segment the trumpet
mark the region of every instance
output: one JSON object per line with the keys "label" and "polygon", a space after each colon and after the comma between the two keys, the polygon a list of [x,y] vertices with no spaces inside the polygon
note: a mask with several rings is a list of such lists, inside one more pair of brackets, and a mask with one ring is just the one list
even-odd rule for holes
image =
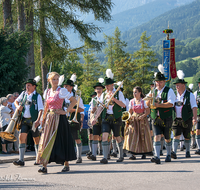
{"label": "trumpet", "polygon": [[129,120],[131,116],[130,112],[129,111],[126,111],[122,112],[122,121],[125,122]]}
{"label": "trumpet", "polygon": [[76,95],[77,97],[77,105],[74,117],[73,118],[70,122],[79,123],[77,119],[78,110],[81,96],[81,90],[77,90],[76,93],[75,97]]}

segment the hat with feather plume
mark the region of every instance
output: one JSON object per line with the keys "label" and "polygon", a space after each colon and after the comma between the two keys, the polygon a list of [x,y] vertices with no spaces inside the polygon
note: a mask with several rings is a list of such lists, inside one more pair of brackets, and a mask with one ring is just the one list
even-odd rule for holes
{"label": "hat with feather plume", "polygon": [[74,87],[75,85],[74,84],[76,80],[77,77],[75,72],[74,74],[72,74],[71,78],[66,80],[65,80],[63,84],[65,85],[69,85]]}
{"label": "hat with feather plume", "polygon": [[113,79],[114,75],[111,70],[112,69],[107,69],[106,72],[106,77],[104,79],[104,86],[112,84],[114,84],[116,81]]}
{"label": "hat with feather plume", "polygon": [[29,83],[33,85],[37,86],[37,84],[40,80],[41,79],[40,76],[37,76],[33,79],[28,79],[25,83],[25,84]]}
{"label": "hat with feather plume", "polygon": [[178,70],[177,73],[177,78],[173,84],[182,83],[182,84],[186,84],[187,83],[184,79],[185,74],[184,74],[182,70]]}
{"label": "hat with feather plume", "polygon": [[103,86],[104,80],[103,78],[99,78],[97,83],[93,86],[93,88],[100,87],[102,87],[104,89],[106,87]]}
{"label": "hat with feather plume", "polygon": [[159,64],[158,67],[159,72],[155,73],[155,81],[159,81],[166,80],[165,76],[164,75],[164,68],[162,64]]}

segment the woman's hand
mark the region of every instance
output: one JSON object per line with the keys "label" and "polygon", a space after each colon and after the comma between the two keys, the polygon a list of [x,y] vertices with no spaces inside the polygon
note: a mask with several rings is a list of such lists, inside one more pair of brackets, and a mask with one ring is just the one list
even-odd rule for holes
{"label": "woman's hand", "polygon": [[143,120],[145,118],[145,114],[142,115],[138,117],[139,120]]}
{"label": "woman's hand", "polygon": [[61,115],[66,115],[66,113],[63,109],[59,109],[55,111],[56,114]]}

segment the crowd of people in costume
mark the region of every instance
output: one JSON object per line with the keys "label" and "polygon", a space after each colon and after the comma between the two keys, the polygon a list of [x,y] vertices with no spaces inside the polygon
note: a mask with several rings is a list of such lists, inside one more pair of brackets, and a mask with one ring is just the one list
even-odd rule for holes
{"label": "crowd of people in costume", "polygon": [[[186,149],[185,156],[187,158],[191,157],[190,153],[191,137],[192,135],[192,149],[196,143],[197,149],[195,153],[200,155],[200,122],[199,118],[200,100],[200,90],[196,91],[194,94],[186,88],[186,83],[183,71],[177,71],[178,79],[173,83],[177,86],[175,92],[170,88],[166,86],[166,79],[161,69],[155,76],[154,81],[151,86],[151,90],[145,97],[140,86],[133,87],[133,98],[129,100],[123,96],[123,82],[116,83],[114,76],[111,70],[107,69],[105,78],[100,78],[93,87],[94,91],[91,95],[88,123],[89,126],[88,131],[89,147],[90,151],[86,154],[88,159],[94,161],[99,160],[97,155],[103,155],[100,159],[100,164],[107,164],[111,157],[118,157],[117,162],[123,162],[128,153],[132,155],[128,159],[135,160],[137,155],[141,155],[142,160],[151,155],[150,161],[157,164],[161,163],[160,156],[163,155],[162,149],[164,143],[167,151],[165,162],[171,162],[172,158],[177,160],[177,151],[179,144],[181,149]],[[1,97],[0,102],[0,119],[1,131],[5,131],[16,108],[21,114],[22,119],[19,132],[15,130],[15,134],[18,139],[13,146],[13,143],[1,138],[2,150],[2,154],[7,154],[11,151],[19,154],[19,160],[12,162],[17,166],[25,166],[24,158],[26,147],[28,133],[31,132],[35,144],[36,160],[34,165],[42,165],[38,172],[43,173],[47,173],[47,165],[52,162],[63,165],[62,173],[70,170],[69,165],[69,161],[76,160],[77,165],[82,163],[82,144],[80,134],[85,114],[83,101],[81,97],[78,93],[79,89],[75,86],[76,76],[74,73],[70,79],[66,80],[56,72],[50,72],[48,75],[48,81],[52,87],[44,92],[43,101],[41,95],[36,90],[38,79],[29,79],[26,83],[26,90],[19,94],[10,94],[6,97]],[[76,152],[75,154],[74,141],[76,146]],[[125,114],[127,114],[127,118],[123,119]],[[11,149],[15,146],[15,151]],[[20,104],[24,101],[24,105]]]}

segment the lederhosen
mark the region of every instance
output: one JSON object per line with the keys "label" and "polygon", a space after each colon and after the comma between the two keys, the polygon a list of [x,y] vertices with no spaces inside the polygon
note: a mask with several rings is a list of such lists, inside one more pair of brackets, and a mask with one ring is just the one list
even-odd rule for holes
{"label": "lederhosen", "polygon": [[186,90],[185,94],[184,95],[183,102],[175,102],[176,107],[177,106],[181,106],[182,108],[182,118],[175,118],[175,119],[172,126],[173,126],[173,132],[175,137],[181,135],[182,131],[183,133],[184,138],[189,139],[190,139],[190,132],[192,129],[192,122],[193,112],[191,108],[190,99],[190,92]]}
{"label": "lederhosen", "polygon": [[[32,132],[32,137],[39,137],[39,135],[38,126],[35,131],[36,132],[32,131],[32,126],[33,122],[37,120],[38,116],[38,107],[37,98],[39,94],[36,91],[36,93],[32,95],[32,100],[31,102],[27,100],[26,99],[25,105],[30,105],[30,110],[31,118],[25,118],[23,117],[25,109],[25,107],[23,108],[22,113],[22,119],[20,133],[29,133],[30,129]],[[25,93],[23,93],[22,101],[24,99],[25,95]]]}
{"label": "lederhosen", "polygon": [[[80,124],[81,115],[78,111],[77,116],[77,121],[80,123],[76,123],[72,122],[70,124],[71,133],[74,140],[80,139],[81,137],[80,133],[80,129],[81,125]],[[74,118],[75,112],[74,112],[69,116],[69,120],[72,120]],[[75,110],[77,107],[77,105],[75,105],[74,108]],[[73,91],[73,95],[75,98],[75,94]]]}
{"label": "lederhosen", "polygon": [[[111,130],[112,129],[114,136],[115,137],[121,136],[120,135],[120,130],[122,123],[122,109],[119,105],[115,103],[113,107],[113,114],[106,114],[107,110],[106,107],[103,111],[101,116],[102,120],[102,133],[106,132],[110,134]],[[119,90],[116,94],[115,98],[119,100]],[[105,93],[104,94],[105,96]]]}
{"label": "lederhosen", "polygon": [[198,120],[196,127],[196,129],[200,129],[200,91],[197,91],[197,100],[196,98],[198,108],[197,111],[197,122]]}
{"label": "lederhosen", "polygon": [[[93,135],[98,135],[99,137],[102,133],[102,118],[100,117],[99,116],[98,121],[93,127]],[[94,99],[93,101],[93,105],[96,106],[97,103]],[[93,98],[97,100],[97,95],[96,97]]]}
{"label": "lederhosen", "polygon": [[[153,128],[154,136],[161,135],[162,133],[165,137],[165,139],[170,139],[171,137],[171,131],[173,119],[172,120],[172,115],[173,109],[171,108],[159,108],[155,109],[151,109],[151,118],[153,119],[154,125],[153,123]],[[165,86],[165,87],[161,95],[161,98],[156,100],[158,104],[159,103],[166,103],[167,101],[167,96],[170,88]],[[155,97],[157,94],[157,88],[155,91]],[[157,116],[157,111],[159,111],[159,116]]]}

